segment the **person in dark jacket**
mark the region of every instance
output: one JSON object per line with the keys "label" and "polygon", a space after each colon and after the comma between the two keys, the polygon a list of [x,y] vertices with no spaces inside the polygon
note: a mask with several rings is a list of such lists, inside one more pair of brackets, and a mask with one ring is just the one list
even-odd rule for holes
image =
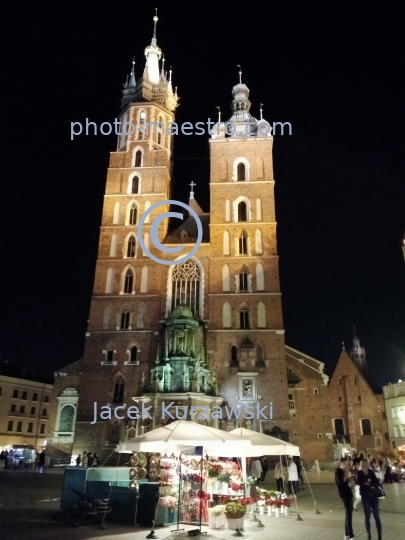
{"label": "person in dark jacket", "polygon": [[365,459],[362,463],[362,467],[357,476],[360,489],[360,494],[364,510],[365,518],[365,525],[368,537],[368,540],[371,540],[370,517],[372,512],[375,520],[378,536],[378,540],[382,540],[382,530],[381,521],[379,515],[379,503],[378,492],[380,488],[380,483],[374,472],[369,468],[369,464]]}
{"label": "person in dark jacket", "polygon": [[353,509],[353,496],[352,489],[354,486],[354,482],[353,477],[350,471],[348,462],[346,458],[342,458],[340,461],[340,465],[335,472],[335,480],[338,490],[339,496],[343,503],[345,510],[345,540],[350,540],[354,538],[352,523]]}

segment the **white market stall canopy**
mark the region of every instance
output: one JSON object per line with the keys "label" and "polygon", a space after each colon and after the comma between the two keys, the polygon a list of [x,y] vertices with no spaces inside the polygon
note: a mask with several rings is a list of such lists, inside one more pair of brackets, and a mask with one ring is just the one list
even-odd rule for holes
{"label": "white market stall canopy", "polygon": [[249,440],[251,442],[251,446],[247,448],[246,456],[251,457],[256,457],[264,455],[293,456],[300,456],[299,447],[276,438],[244,428],[238,428],[231,431],[230,434],[237,435],[245,440]]}
{"label": "white market stall canopy", "polygon": [[117,447],[117,452],[154,452],[163,454],[168,453],[179,452],[193,447],[202,446],[205,455],[241,457],[252,455],[250,450],[251,442],[247,439],[228,432],[213,428],[190,421],[182,420],[178,420],[173,422],[166,426],[155,429],[125,442],[120,443]]}

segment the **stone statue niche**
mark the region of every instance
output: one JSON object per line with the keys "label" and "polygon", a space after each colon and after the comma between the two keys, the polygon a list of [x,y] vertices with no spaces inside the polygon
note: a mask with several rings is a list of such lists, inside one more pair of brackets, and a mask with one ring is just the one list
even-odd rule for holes
{"label": "stone statue niche", "polygon": [[204,343],[204,325],[195,319],[189,307],[184,304],[180,304],[173,311],[170,317],[166,320],[166,324],[163,328],[155,366],[151,371],[151,382],[144,387],[144,392],[200,392],[209,395],[213,395],[213,379],[209,371],[206,367]]}

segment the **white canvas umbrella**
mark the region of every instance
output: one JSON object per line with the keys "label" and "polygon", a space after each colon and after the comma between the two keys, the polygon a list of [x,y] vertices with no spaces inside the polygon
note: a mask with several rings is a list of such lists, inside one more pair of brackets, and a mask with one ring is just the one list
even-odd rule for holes
{"label": "white canvas umbrella", "polygon": [[177,453],[182,450],[188,449],[193,447],[202,446],[204,450],[204,454],[213,455],[239,457],[251,455],[249,448],[252,444],[248,439],[217,429],[193,422],[184,420],[179,420],[173,422],[166,426],[155,429],[125,442],[119,444],[117,447],[117,452],[136,452]]}
{"label": "white canvas umbrella", "polygon": [[249,440],[251,444],[247,449],[246,457],[255,457],[265,455],[279,455],[300,456],[299,447],[276,438],[244,428],[238,428],[231,431],[230,434],[237,435],[245,440]]}

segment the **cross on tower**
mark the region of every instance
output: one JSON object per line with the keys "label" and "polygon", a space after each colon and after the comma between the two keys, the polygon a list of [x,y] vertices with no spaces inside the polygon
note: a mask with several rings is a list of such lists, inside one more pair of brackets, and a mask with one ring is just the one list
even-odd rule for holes
{"label": "cross on tower", "polygon": [[196,182],[195,184],[193,181],[189,184],[191,188],[190,194],[190,198],[194,198],[194,192],[193,187],[196,186]]}

